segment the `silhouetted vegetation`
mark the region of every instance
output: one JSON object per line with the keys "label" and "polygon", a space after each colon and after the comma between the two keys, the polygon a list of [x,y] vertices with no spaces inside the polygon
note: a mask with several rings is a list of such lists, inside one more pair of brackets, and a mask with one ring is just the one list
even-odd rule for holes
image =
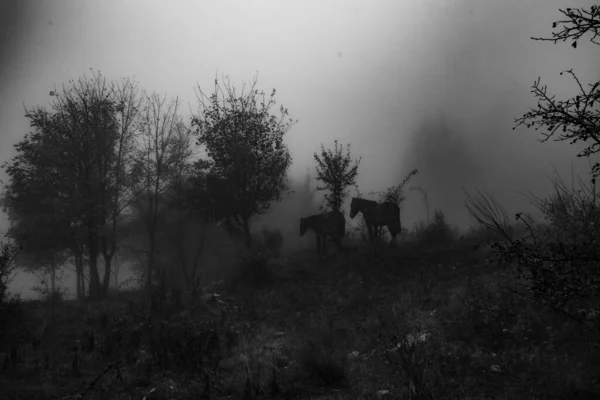
{"label": "silhouetted vegetation", "polygon": [[338,141],[334,141],[334,150],[326,149],[322,143],[320,154],[314,153],[314,159],[316,162],[316,179],[323,185],[317,187],[317,190],[327,191],[324,196],[328,210],[339,212],[344,201],[348,194],[347,188],[356,184],[355,182],[361,159],[353,160],[350,153],[350,144],[347,145],[346,154],[342,153],[344,147],[340,144],[338,148]]}
{"label": "silhouetted vegetation", "polygon": [[[126,185],[130,162],[135,119],[139,104],[136,84],[130,80],[109,83],[100,73],[90,78],[84,77],[59,91],[55,90],[50,93],[53,101],[49,108],[36,107],[26,112],[34,132],[25,135],[24,139],[15,145],[17,154],[10,163],[3,163],[10,180],[4,191],[4,207],[11,222],[10,236],[19,243],[25,244],[30,238],[36,248],[44,247],[46,264],[55,263],[68,255],[74,255],[78,277],[77,294],[83,296],[83,263],[84,251],[89,260],[89,295],[97,299],[106,296],[110,280],[110,265],[116,244],[116,220],[131,198]],[[101,282],[98,268],[98,258],[101,254],[105,264],[104,278]]]}
{"label": "silhouetted vegetation", "polygon": [[[587,90],[572,69],[566,71],[560,72],[560,76],[565,72],[572,77],[578,87],[579,92],[575,97],[565,100],[556,100],[555,96],[548,93],[546,85],[542,85],[540,76],[535,82],[531,91],[538,100],[537,107],[532,109],[516,120],[516,127],[522,125],[535,128],[535,130],[544,129],[542,143],[554,137],[556,141],[567,141],[571,144],[579,142],[590,143],[577,157],[589,157],[600,151],[600,134],[598,130],[599,120],[598,102],[600,98],[600,81],[588,85],[590,90]],[[588,32],[594,33],[590,42],[600,45],[596,40],[600,32],[600,19],[598,14],[599,6],[593,4],[589,10],[585,8],[567,8],[559,11],[569,19],[552,23],[554,29],[561,26],[562,30],[553,33],[551,38],[531,38],[542,41],[552,41],[556,44],[559,41],[573,40],[572,47],[577,48],[577,42]],[[594,180],[600,173],[600,162],[595,162],[591,170]]]}
{"label": "silhouetted vegetation", "polygon": [[[262,234],[250,231],[253,216],[264,214],[292,187],[300,188],[299,214],[312,210],[314,197],[308,173],[305,182],[290,182],[285,173],[292,162],[282,137],[291,124],[283,124],[268,113],[273,101],[259,103],[258,90],[237,96],[230,84],[215,87],[189,128],[177,114],[177,99],[170,103],[155,95],[138,97],[133,84],[126,80],[126,97],[113,97],[118,87],[98,77],[74,85],[80,99],[65,91],[51,112],[41,107],[28,115],[34,131],[16,145],[17,155],[5,166],[11,180],[2,198],[12,226],[0,247],[0,397],[48,399],[215,399],[236,398],[335,399],[358,398],[439,399],[591,399],[600,397],[600,275],[598,253],[600,211],[595,181],[565,184],[559,175],[551,180],[555,192],[548,197],[528,196],[543,218],[520,213],[511,219],[500,202],[487,191],[465,192],[465,206],[477,223],[461,234],[441,209],[434,209],[432,218],[402,230],[397,247],[364,247],[359,235],[347,235],[347,251],[323,257],[311,251],[291,248],[281,231],[264,226]],[[354,161],[336,143],[333,151],[324,149],[314,159],[329,208],[340,213],[348,186],[354,185],[360,160]],[[49,273],[40,300],[24,302],[6,291],[14,271],[29,266]],[[105,290],[117,248],[121,260],[140,272],[141,286]],[[77,300],[63,298],[57,273],[69,261],[77,267]],[[404,187],[418,172],[413,169],[401,183],[373,194],[400,207],[405,197]],[[583,11],[564,11],[582,31],[596,29]],[[209,156],[201,158],[190,134],[196,134]],[[424,189],[415,185],[429,211],[429,197]],[[104,260],[104,282],[100,280],[98,260]],[[562,38],[580,38],[566,27]],[[256,251],[236,251],[239,242]],[[297,229],[297,213],[287,215]],[[216,254],[217,261],[206,261],[207,253]]]}
{"label": "silhouetted vegetation", "polygon": [[215,80],[215,92],[209,96],[198,87],[199,114],[192,118],[192,126],[198,138],[198,143],[205,146],[208,153],[210,182],[219,194],[214,203],[221,215],[229,220],[239,228],[244,235],[247,248],[251,248],[250,218],[269,211],[273,202],[281,200],[283,194],[290,191],[286,179],[287,171],[292,162],[288,148],[283,142],[284,134],[295,124],[291,119],[285,120],[289,113],[282,105],[280,108],[281,118],[271,114],[271,109],[275,104],[274,98],[275,89],[267,102],[264,92],[256,90],[257,78],[254,79],[247,93],[243,85],[241,95],[236,95],[234,88],[228,80],[224,82],[224,88]]}

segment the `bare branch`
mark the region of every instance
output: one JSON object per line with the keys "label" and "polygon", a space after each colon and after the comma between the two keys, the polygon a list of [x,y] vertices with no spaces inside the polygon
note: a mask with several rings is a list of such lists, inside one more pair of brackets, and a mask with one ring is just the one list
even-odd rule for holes
{"label": "bare branch", "polygon": [[573,47],[576,48],[577,42],[582,36],[588,32],[592,32],[593,35],[590,41],[596,44],[600,44],[594,40],[599,36],[600,22],[600,6],[592,5],[589,11],[583,8],[568,8],[564,10],[560,9],[558,10],[569,19],[553,22],[552,27],[555,28],[561,24],[563,28],[561,31],[552,33],[552,38],[547,38],[533,37],[530,39],[541,41],[550,41],[556,44],[560,40],[564,42],[568,39],[573,39]]}

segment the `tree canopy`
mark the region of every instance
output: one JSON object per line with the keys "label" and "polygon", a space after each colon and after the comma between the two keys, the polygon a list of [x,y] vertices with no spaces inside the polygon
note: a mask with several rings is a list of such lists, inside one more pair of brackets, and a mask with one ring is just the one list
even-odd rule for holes
{"label": "tree canopy", "polygon": [[269,210],[272,203],[281,200],[283,195],[291,191],[287,181],[287,172],[292,160],[289,150],[283,142],[284,136],[295,122],[288,117],[288,111],[282,105],[279,109],[280,118],[273,114],[271,110],[275,103],[275,89],[267,99],[264,92],[256,89],[257,77],[250,83],[248,91],[245,83],[239,96],[227,77],[223,78],[222,84],[215,80],[215,92],[208,96],[198,88],[199,111],[192,119],[192,125],[198,138],[198,144],[205,146],[209,161],[207,168],[207,185],[213,195],[212,201],[218,213],[224,218],[230,220],[244,232],[247,247],[251,245],[249,220],[254,216],[262,214]]}
{"label": "tree canopy", "polygon": [[343,153],[343,146],[335,140],[333,149],[326,149],[322,143],[320,155],[315,152],[314,157],[316,164],[316,178],[322,185],[317,187],[317,190],[330,192],[325,194],[325,200],[329,208],[333,211],[340,211],[342,205],[344,200],[349,194],[347,188],[356,184],[355,180],[358,173],[358,169],[361,159],[353,160],[350,153],[350,144],[347,145],[347,150],[345,156]]}

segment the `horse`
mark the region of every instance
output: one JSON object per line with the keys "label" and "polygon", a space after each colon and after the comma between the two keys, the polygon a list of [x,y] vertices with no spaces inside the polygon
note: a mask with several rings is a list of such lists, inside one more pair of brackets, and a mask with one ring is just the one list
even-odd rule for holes
{"label": "horse", "polygon": [[301,218],[300,223],[300,234],[301,238],[305,234],[308,229],[312,230],[315,234],[317,242],[317,253],[326,252],[326,243],[327,237],[330,237],[334,242],[338,248],[342,249],[341,240],[345,235],[345,217],[340,211],[332,211],[330,212],[317,214],[307,217]]}
{"label": "horse", "polygon": [[381,237],[381,227],[387,226],[393,241],[401,231],[400,210],[398,206],[391,202],[387,202],[379,203],[375,201],[359,198],[353,198],[351,202],[351,207],[350,218],[354,218],[359,212],[361,212],[367,225],[369,240],[372,244],[375,238]]}

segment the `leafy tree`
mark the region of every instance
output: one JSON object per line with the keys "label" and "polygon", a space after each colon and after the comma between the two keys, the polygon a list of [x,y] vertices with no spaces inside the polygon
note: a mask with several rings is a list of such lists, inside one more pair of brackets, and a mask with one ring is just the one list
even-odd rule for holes
{"label": "leafy tree", "polygon": [[314,153],[314,158],[316,162],[316,179],[322,183],[322,186],[318,186],[316,190],[325,191],[330,191],[324,195],[327,206],[333,211],[340,211],[343,203],[348,194],[347,187],[356,185],[355,179],[358,173],[358,169],[361,159],[353,160],[350,153],[350,144],[347,145],[346,155],[343,154],[343,146],[335,140],[333,150],[327,149],[321,143],[321,154]]}
{"label": "leafy tree", "polygon": [[[541,128],[545,128],[546,132],[541,133],[544,137],[539,142],[545,142],[556,135],[555,141],[568,141],[572,144],[580,141],[585,143],[592,142],[576,156],[581,157],[588,157],[600,151],[600,114],[597,106],[600,97],[599,82],[588,84],[589,90],[585,88],[571,68],[560,73],[560,76],[565,72],[573,78],[580,91],[575,97],[565,100],[556,100],[555,96],[548,93],[546,85],[542,85],[540,76],[532,86],[532,92],[538,100],[537,107],[532,109],[519,118],[515,119],[516,124],[512,130],[519,126],[535,127],[536,131]],[[578,40],[588,32],[594,33],[590,42],[600,45],[595,39],[600,33],[600,6],[592,5],[588,11],[584,8],[568,8],[564,10],[558,10],[568,18],[553,23],[552,28],[562,27],[561,31],[552,33],[552,38],[532,38],[533,40],[558,42],[559,41],[573,40],[572,47],[576,49]],[[600,173],[600,163],[596,162],[592,167],[591,172],[594,180]]]}
{"label": "leafy tree", "polygon": [[236,225],[243,233],[247,249],[251,247],[250,220],[253,216],[263,214],[269,210],[272,203],[281,200],[283,194],[291,192],[286,177],[291,161],[289,150],[283,142],[283,137],[295,122],[288,118],[288,111],[282,105],[279,110],[281,115],[278,119],[270,110],[275,104],[275,89],[268,100],[264,92],[256,89],[257,77],[251,83],[248,92],[244,83],[242,87],[242,92],[238,95],[228,78],[224,78],[222,86],[215,78],[215,91],[209,96],[198,87],[197,97],[199,104],[199,113],[192,118],[192,125],[198,137],[198,144],[205,146],[209,160],[207,186],[214,195],[212,203],[216,214]]}
{"label": "leafy tree", "polygon": [[[62,226],[70,226],[73,240],[71,249],[75,255],[78,278],[78,288],[83,279],[83,253],[84,247],[89,256],[90,279],[89,288],[90,296],[97,299],[107,294],[110,276],[110,262],[116,246],[116,219],[131,198],[131,194],[126,193],[127,165],[131,160],[132,139],[137,111],[137,85],[128,79],[118,83],[108,83],[105,78],[98,74],[89,79],[84,77],[57,92],[53,90],[50,94],[54,99],[49,109],[38,107],[28,110],[26,116],[34,130],[15,146],[17,154],[10,163],[5,163],[4,167],[11,180],[6,193],[10,206],[18,208],[19,199],[26,196],[32,210],[36,208],[35,202],[55,202],[53,221]],[[101,282],[97,264],[98,257],[102,252],[105,262],[104,283]]]}
{"label": "leafy tree", "polygon": [[28,271],[38,271],[40,275],[48,280],[49,299],[54,299],[58,292],[57,281],[58,274],[68,257],[72,243],[72,232],[61,211],[55,208],[57,203],[47,202],[39,209],[30,211],[26,214],[21,214],[19,219],[12,218],[10,232],[22,249],[18,260]]}
{"label": "leafy tree", "polygon": [[[53,167],[46,162],[49,157],[54,157],[56,148],[49,145],[53,143],[49,136],[32,135],[16,145],[18,153],[11,164],[4,164],[10,179],[3,194],[3,209],[8,214],[10,225],[8,234],[24,251],[21,257],[29,260],[28,266],[32,269],[43,268],[52,276],[58,266],[53,260],[70,247],[73,242],[67,213],[68,209],[64,194],[68,192],[61,177],[62,172],[60,168]],[[34,115],[36,123],[48,132],[63,129],[59,115],[52,115],[44,110],[37,110]]]}

